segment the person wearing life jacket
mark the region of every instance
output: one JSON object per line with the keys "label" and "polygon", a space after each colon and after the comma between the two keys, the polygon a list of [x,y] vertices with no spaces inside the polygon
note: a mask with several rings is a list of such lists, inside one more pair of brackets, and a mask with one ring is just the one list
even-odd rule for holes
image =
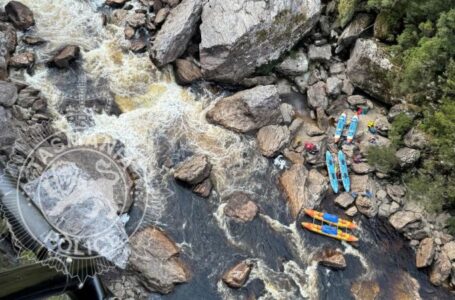
{"label": "person wearing life jacket", "polygon": [[375,122],[373,121],[369,121],[368,124],[368,129],[370,133],[375,134],[377,133],[377,130],[375,126]]}

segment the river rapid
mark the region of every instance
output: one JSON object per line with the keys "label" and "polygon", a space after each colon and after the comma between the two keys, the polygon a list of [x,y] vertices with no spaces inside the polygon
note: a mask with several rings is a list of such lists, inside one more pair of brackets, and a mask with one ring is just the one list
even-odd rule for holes
{"label": "river rapid", "polygon": [[[204,82],[186,89],[177,85],[170,69],[160,71],[153,65],[147,53],[135,54],[124,50],[127,42],[124,38],[123,28],[110,24],[103,26],[101,17],[103,0],[22,0],[34,13],[36,21],[36,34],[50,42],[36,50],[37,64],[33,75],[15,71],[10,78],[21,80],[42,91],[49,101],[57,128],[71,134],[77,132],[79,136],[108,135],[125,144],[125,155],[147,171],[150,205],[145,222],[162,227],[182,249],[182,256],[193,274],[190,282],[178,286],[168,295],[150,294],[150,299],[237,299],[255,294],[260,299],[353,299],[351,289],[356,282],[364,282],[363,289],[379,290],[379,299],[447,299],[450,295],[444,290],[432,286],[423,272],[415,268],[415,255],[404,240],[388,225],[377,219],[358,218],[360,243],[355,247],[304,231],[299,224],[303,218],[293,222],[289,214],[284,197],[278,188],[279,165],[264,157],[257,151],[255,137],[240,135],[208,123],[205,118],[205,113],[217,99],[229,92],[220,88],[214,89]],[[212,175],[216,191],[207,200],[200,198],[174,180],[166,165],[168,161],[176,163],[194,153],[206,154],[213,166]],[[225,204],[221,200],[225,195],[238,190],[252,193],[261,213],[251,223],[240,224],[229,221],[222,212]],[[112,105],[118,113],[111,115],[84,110],[89,122],[83,127],[74,127],[62,108],[64,99],[86,100],[103,99],[105,105]],[[80,68],[63,70],[48,69],[45,64],[54,49],[65,44],[78,44],[83,49]],[[245,287],[237,290],[230,289],[219,280],[224,271],[241,259],[248,259],[254,262],[255,266]],[[328,246],[340,249],[347,257],[347,268],[342,271],[334,271],[317,265],[313,258],[315,252]],[[333,195],[328,195],[321,208],[334,213],[343,213],[333,205]],[[2,6],[8,1],[0,0]]]}

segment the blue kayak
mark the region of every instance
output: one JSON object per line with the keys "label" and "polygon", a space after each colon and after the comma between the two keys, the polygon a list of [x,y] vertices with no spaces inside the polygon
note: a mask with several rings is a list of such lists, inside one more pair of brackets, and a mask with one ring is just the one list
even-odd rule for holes
{"label": "blue kayak", "polygon": [[338,153],[338,159],[343,186],[346,192],[350,192],[350,180],[347,165],[345,155],[341,149]]}
{"label": "blue kayak", "polygon": [[342,134],[345,126],[347,117],[345,113],[342,113],[339,118],[338,121],[334,138],[336,144],[340,139]]}
{"label": "blue kayak", "polygon": [[343,133],[344,127],[346,124],[346,114],[344,113],[342,113],[338,119],[337,127],[335,131],[335,143],[336,143],[340,140],[341,136]]}
{"label": "blue kayak", "polygon": [[330,151],[327,151],[326,154],[326,163],[329,175],[330,182],[333,190],[337,194],[339,189],[338,184],[338,179],[337,179],[335,166],[332,154],[331,155]]}
{"label": "blue kayak", "polygon": [[351,143],[354,138],[357,131],[357,129],[359,121],[359,117],[356,115],[353,117],[352,117],[350,125],[347,136],[347,142],[350,143]]}

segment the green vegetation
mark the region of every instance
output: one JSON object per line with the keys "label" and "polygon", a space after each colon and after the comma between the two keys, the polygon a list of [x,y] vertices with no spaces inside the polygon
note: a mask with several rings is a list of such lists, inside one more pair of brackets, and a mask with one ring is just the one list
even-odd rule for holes
{"label": "green vegetation", "polygon": [[[428,208],[432,211],[439,212],[444,208],[444,204],[448,201],[455,201],[455,186],[453,186],[454,182],[448,182],[444,176],[438,174],[434,175],[430,174],[424,174],[424,173],[417,176],[413,176],[409,175],[409,178],[406,178],[407,186],[410,193],[410,198],[421,201],[425,203],[427,208]],[[428,203],[427,199],[431,198],[433,200]],[[446,186],[451,183],[451,186]]]}
{"label": "green vegetation", "polygon": [[[419,168],[404,176],[409,192],[409,197],[422,201],[430,209],[434,211],[448,210],[455,216],[455,78],[455,0],[366,0],[369,9],[383,16],[377,26],[377,37],[388,43],[388,49],[400,71],[395,74],[393,80],[393,93],[402,97],[410,103],[416,104],[422,109],[423,117],[415,122],[430,136],[430,149],[424,152]],[[399,116],[393,123],[389,134],[394,146],[401,146],[403,134],[413,125],[411,120],[405,116]],[[392,166],[386,163],[385,157],[391,157],[389,148],[380,148],[369,151],[369,158],[376,164],[390,171]],[[449,220],[449,229],[455,234],[455,217]]]}
{"label": "green vegetation", "polygon": [[339,0],[338,7],[338,14],[339,12],[338,20],[339,24],[343,27],[347,25],[354,15],[356,9],[360,1],[356,0]]}
{"label": "green vegetation", "polygon": [[391,124],[391,128],[389,132],[389,137],[393,145],[397,146],[401,146],[403,137],[411,128],[413,124],[413,122],[412,118],[407,115],[403,113],[400,113]]}
{"label": "green vegetation", "polygon": [[455,217],[451,217],[447,222],[447,227],[450,234],[455,235]]}
{"label": "green vegetation", "polygon": [[368,162],[372,165],[379,171],[387,174],[392,172],[398,165],[398,160],[395,155],[396,151],[395,147],[390,146],[390,147],[381,146],[375,147],[374,146],[369,148],[367,154]]}

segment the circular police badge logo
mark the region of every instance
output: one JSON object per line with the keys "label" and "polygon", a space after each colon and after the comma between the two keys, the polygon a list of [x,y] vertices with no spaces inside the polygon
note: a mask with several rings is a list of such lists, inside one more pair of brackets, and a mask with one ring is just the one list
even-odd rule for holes
{"label": "circular police badge logo", "polygon": [[146,172],[138,167],[135,161],[125,157],[125,146],[120,142],[108,136],[99,135],[87,136],[73,133],[69,135],[59,132],[44,139],[33,148],[18,170],[18,175],[14,183],[15,196],[4,197],[4,206],[13,221],[12,226],[16,242],[23,248],[32,250],[38,257],[39,261],[84,281],[86,277],[101,273],[114,267],[125,268],[131,251],[128,242],[129,237],[140,228],[147,210],[147,185]]}

